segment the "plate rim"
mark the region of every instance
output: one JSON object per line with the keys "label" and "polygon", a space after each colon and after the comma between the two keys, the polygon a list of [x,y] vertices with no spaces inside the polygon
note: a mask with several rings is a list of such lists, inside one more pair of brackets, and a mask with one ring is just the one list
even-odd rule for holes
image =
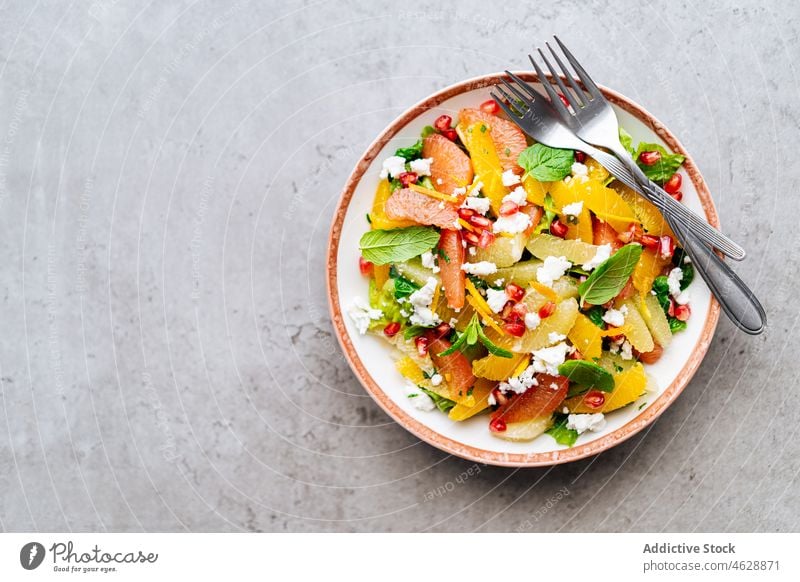
{"label": "plate rim", "polygon": [[[392,419],[419,439],[443,451],[468,460],[497,466],[516,467],[543,467],[575,461],[598,454],[632,437],[652,423],[674,402],[696,373],[709,348],[718,324],[720,307],[713,295],[704,326],[694,350],[675,379],[650,405],[621,427],[591,442],[565,449],[538,453],[512,453],[487,450],[461,443],[436,431],[410,416],[397,405],[372,377],[363,365],[344,324],[344,316],[339,308],[338,278],[338,250],[344,219],[357,186],[374,159],[389,140],[422,113],[459,94],[495,85],[502,79],[511,80],[505,73],[498,72],[478,76],[447,86],[412,105],[392,121],[367,148],[359,159],[344,185],[332,219],[326,252],[326,281],[329,309],[334,330],[347,362],[366,391],[373,399]],[[637,103],[620,93],[600,85],[600,90],[610,102],[631,114],[648,127],[666,143],[672,151],[685,155],[684,169],[692,182],[709,223],[719,229],[719,218],[709,190],[695,163],[682,144],[658,119]],[[540,78],[535,73],[521,71],[514,73],[526,81],[538,83]]]}

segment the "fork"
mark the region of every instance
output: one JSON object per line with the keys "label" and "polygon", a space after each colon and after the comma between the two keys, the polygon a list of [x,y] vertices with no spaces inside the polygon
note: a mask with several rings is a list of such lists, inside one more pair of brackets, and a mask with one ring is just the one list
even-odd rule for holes
{"label": "fork", "polygon": [[[494,92],[489,93],[506,113],[522,130],[536,141],[555,148],[578,150],[592,157],[623,183],[646,196],[647,188],[641,185],[627,167],[615,157],[583,141],[564,124],[550,102],[519,77],[506,70],[506,73],[525,93],[504,79],[500,80],[514,96],[514,98],[500,86],[494,87],[502,98]],[[696,270],[705,281],[726,314],[737,327],[752,335],[761,334],[766,324],[766,315],[763,308],[753,293],[741,279],[702,241],[692,231],[687,229],[673,216],[665,214],[665,218],[693,263]]]}
{"label": "fork", "polygon": [[[562,120],[576,135],[589,144],[609,150],[626,165],[637,181],[647,187],[644,195],[666,215],[671,215],[697,234],[700,238],[735,260],[742,260],[745,256],[744,248],[714,228],[668,194],[659,186],[648,178],[635,162],[629,152],[620,142],[618,120],[612,107],[578,61],[558,38],[553,36],[586,90],[582,89],[549,43],[545,43],[562,72],[571,92],[540,48],[536,50],[551,73],[550,82],[546,82],[547,77],[532,56],[528,55],[551,101]],[[569,104],[570,109],[562,102],[554,87],[554,83]]]}

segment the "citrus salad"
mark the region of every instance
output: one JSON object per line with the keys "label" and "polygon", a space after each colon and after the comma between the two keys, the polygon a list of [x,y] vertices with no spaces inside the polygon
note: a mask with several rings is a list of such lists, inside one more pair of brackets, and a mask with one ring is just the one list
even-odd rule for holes
{"label": "citrus salad", "polygon": [[[605,169],[582,153],[531,143],[517,126],[501,116],[494,100],[460,111],[456,120],[444,114],[422,130],[420,140],[382,161],[377,190],[360,244],[359,269],[369,280],[369,298],[355,297],[348,312],[359,332],[377,334],[398,349],[397,369],[406,378],[405,394],[416,409],[445,412],[455,422],[485,413],[489,432],[500,438],[525,442],[548,432],[559,444],[572,446],[583,432],[603,430],[609,412],[631,405],[651,389],[644,365],[656,362],[691,316],[688,287],[695,275],[689,258],[676,246],[674,234],[655,206],[611,177]],[[620,138],[646,174],[679,200],[683,156],[669,152],[657,144],[634,144],[624,129]]]}

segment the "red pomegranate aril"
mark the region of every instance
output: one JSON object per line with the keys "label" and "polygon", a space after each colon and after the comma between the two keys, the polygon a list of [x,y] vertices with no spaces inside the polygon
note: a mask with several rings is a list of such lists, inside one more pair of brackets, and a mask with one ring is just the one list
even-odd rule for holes
{"label": "red pomegranate aril", "polygon": [[518,303],[512,307],[512,311],[516,316],[520,318],[524,318],[528,311],[527,305],[524,303]]}
{"label": "red pomegranate aril", "polygon": [[674,241],[671,236],[667,235],[662,235],[660,238],[660,245],[659,252],[662,258],[666,259],[672,257],[674,253],[675,249],[675,245]]}
{"label": "red pomegranate aril", "polygon": [[508,399],[497,387],[492,391],[492,395],[495,401],[498,405],[503,406],[508,403]]}
{"label": "red pomegranate aril", "polygon": [[554,313],[556,309],[556,305],[554,302],[548,301],[539,309],[538,314],[541,320],[550,316]]}
{"label": "red pomegranate aril", "polygon": [[399,175],[398,179],[404,187],[408,187],[410,184],[414,184],[417,182],[418,178],[417,174],[413,172],[404,172]]}
{"label": "red pomegranate aril", "polygon": [[373,271],[373,264],[362,257],[359,257],[359,270],[363,276],[370,276]]}
{"label": "red pomegranate aril", "polygon": [[458,136],[455,130],[453,129],[447,129],[441,132],[441,134],[449,140],[454,142],[457,140]]}
{"label": "red pomegranate aril", "polygon": [[388,337],[394,337],[399,331],[402,325],[398,322],[391,322],[384,327],[383,333]]}
{"label": "red pomegranate aril", "polygon": [[583,357],[580,351],[576,349],[572,352],[572,353],[568,355],[568,359],[573,360],[581,360],[584,358]]}
{"label": "red pomegranate aril", "polygon": [[682,183],[682,177],[680,173],[675,173],[670,179],[665,182],[663,188],[667,193],[672,194],[676,194],[680,190]]}
{"label": "red pomegranate aril", "polygon": [[679,202],[681,201],[683,197],[683,193],[680,191],[679,191],[675,193],[671,193],[670,196]]}
{"label": "red pomegranate aril", "polygon": [[605,396],[603,392],[595,390],[588,392],[583,399],[583,403],[587,406],[591,408],[596,409],[601,408],[605,403]]}
{"label": "red pomegranate aril", "polygon": [[483,229],[490,227],[492,223],[489,219],[484,216],[478,215],[474,215],[467,221],[473,226]]}
{"label": "red pomegranate aril", "polygon": [[507,201],[502,203],[499,209],[499,214],[502,216],[510,216],[517,213],[519,210],[519,206],[515,202]]}
{"label": "red pomegranate aril", "polygon": [[550,228],[550,233],[554,236],[561,238],[565,237],[568,231],[568,227],[563,223],[557,219],[551,223]]}
{"label": "red pomegranate aril", "polygon": [[674,309],[674,317],[683,322],[687,322],[691,314],[691,310],[689,305],[677,305]]}
{"label": "red pomegranate aril", "polygon": [[675,317],[676,309],[676,305],[673,299],[670,299],[670,303],[668,309],[668,315],[672,317]]}
{"label": "red pomegranate aril", "polygon": [[641,237],[640,241],[642,246],[652,251],[657,251],[660,245],[660,241],[659,237],[651,235],[646,234]]}
{"label": "red pomegranate aril", "polygon": [[524,297],[525,291],[522,287],[514,283],[509,283],[505,289],[507,295],[512,301],[517,302],[521,301]]}
{"label": "red pomegranate aril", "polygon": [[639,241],[643,235],[643,231],[640,225],[636,223],[630,223],[628,229],[622,233],[618,234],[618,239],[622,242],[627,244],[634,241]]}
{"label": "red pomegranate aril", "polygon": [[497,418],[490,421],[489,427],[492,432],[506,432],[507,428],[506,422],[501,418]]}
{"label": "red pomegranate aril", "polygon": [[505,303],[503,308],[499,314],[502,319],[507,322],[515,322],[520,320],[519,316],[513,312],[514,303],[510,300]]}
{"label": "red pomegranate aril", "polygon": [[420,336],[415,339],[415,345],[418,353],[420,357],[425,357],[428,352],[429,338],[422,336]]}
{"label": "red pomegranate aril", "polygon": [[486,248],[490,246],[494,242],[495,238],[494,234],[488,230],[483,230],[480,235],[477,245],[480,248]]}
{"label": "red pomegranate aril", "polygon": [[463,232],[463,238],[470,244],[475,246],[479,246],[480,241],[480,237],[477,233],[473,232],[465,231],[467,232]]}
{"label": "red pomegranate aril", "polygon": [[568,108],[570,107],[570,104],[566,97],[563,94],[559,93],[558,94],[558,95],[563,105]]}
{"label": "red pomegranate aril", "polygon": [[585,163],[587,156],[584,152],[579,151],[575,151],[574,154],[575,161],[579,163]]}
{"label": "red pomegranate aril", "polygon": [[444,132],[450,129],[452,124],[452,117],[448,115],[440,115],[434,122],[434,128],[441,132]]}
{"label": "red pomegranate aril", "polygon": [[451,332],[451,327],[449,323],[443,322],[436,327],[433,331],[433,334],[436,339],[449,336]]}
{"label": "red pomegranate aril", "polygon": [[495,115],[499,113],[500,109],[499,105],[493,100],[488,100],[480,105],[480,109],[484,112],[490,114]]}
{"label": "red pomegranate aril", "polygon": [[661,158],[661,153],[657,151],[643,151],[639,156],[639,161],[643,164],[647,166],[652,166],[659,162]]}
{"label": "red pomegranate aril", "polygon": [[465,220],[468,220],[477,214],[473,209],[467,208],[459,208],[458,213],[459,217]]}
{"label": "red pomegranate aril", "polygon": [[526,331],[526,327],[524,323],[517,321],[505,323],[504,328],[506,332],[515,337],[522,337]]}

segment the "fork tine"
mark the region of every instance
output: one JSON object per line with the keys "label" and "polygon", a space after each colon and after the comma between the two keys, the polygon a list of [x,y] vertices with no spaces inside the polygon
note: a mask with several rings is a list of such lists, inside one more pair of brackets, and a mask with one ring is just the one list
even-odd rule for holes
{"label": "fork tine", "polygon": [[[587,102],[587,95],[583,92],[575,81],[572,73],[563,63],[557,54],[550,45],[546,41],[546,45],[563,73],[574,93],[581,102],[581,106],[584,106]],[[575,108],[574,103],[572,108]]]}
{"label": "fork tine", "polygon": [[[556,82],[561,91],[561,93],[570,104],[575,111],[577,111],[582,107],[583,103],[569,92],[559,76],[541,49],[537,49],[538,52],[541,58],[547,66],[552,75],[552,79]],[[561,102],[561,100],[557,95],[556,100]]]}
{"label": "fork tine", "polygon": [[529,54],[528,57],[538,75],[540,82],[548,95],[552,105],[562,116],[571,114],[564,105],[556,92],[532,55]]}
{"label": "fork tine", "polygon": [[519,110],[516,106],[514,101],[510,99],[508,95],[498,87],[498,91],[499,91],[508,99],[510,105],[506,105],[500,97],[490,90],[490,94],[497,103],[500,108],[510,117],[515,118],[520,118],[524,116],[524,112],[519,112]]}
{"label": "fork tine", "polygon": [[505,69],[506,76],[507,75],[522,89],[526,92],[529,97],[525,100],[534,100],[540,95],[522,79],[513,73]]}
{"label": "fork tine", "polygon": [[571,64],[585,87],[591,96],[597,98],[601,98],[602,95],[598,87],[576,59],[558,37],[554,35],[554,38],[563,52],[567,59]]}
{"label": "fork tine", "polygon": [[524,104],[528,107],[530,107],[531,98],[525,95],[518,90],[510,83],[504,79],[501,79],[501,82]]}

